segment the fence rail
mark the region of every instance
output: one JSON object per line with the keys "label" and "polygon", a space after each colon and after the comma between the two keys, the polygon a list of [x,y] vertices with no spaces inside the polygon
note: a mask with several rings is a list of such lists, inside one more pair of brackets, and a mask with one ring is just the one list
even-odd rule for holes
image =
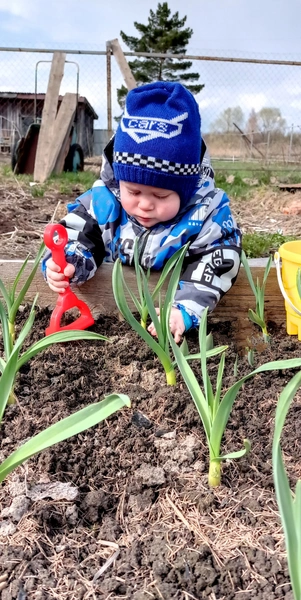
{"label": "fence rail", "polygon": [[[191,71],[199,73],[199,82],[205,86],[196,97],[202,117],[202,131],[210,150],[211,156],[217,160],[257,162],[264,164],[301,165],[301,80],[300,75],[301,61],[257,56],[208,56],[203,53],[178,55],[153,53],[137,53],[124,51],[125,56],[130,60],[143,57],[161,60],[167,56],[176,60],[184,59],[192,62]],[[65,52],[70,62],[75,55],[79,71],[79,95],[86,99],[93,112],[94,130],[100,130],[95,148],[90,146],[85,151],[90,155],[101,150],[100,140],[105,140],[117,124],[116,120],[122,112],[117,100],[117,90],[124,82],[121,74],[108,44],[105,49],[95,50],[44,48],[18,48],[0,47],[0,153],[10,152],[16,138],[24,133],[24,129],[35,119],[32,97],[35,92],[41,96],[46,93],[50,66],[45,64],[45,57],[51,59],[54,51]],[[77,91],[73,66],[66,63],[61,89],[61,94]],[[12,110],[13,98],[20,95],[23,99],[19,106],[18,118]],[[264,121],[264,109],[271,109],[270,121]],[[36,81],[36,64],[41,61],[38,76]],[[235,125],[237,114],[240,118]]]}

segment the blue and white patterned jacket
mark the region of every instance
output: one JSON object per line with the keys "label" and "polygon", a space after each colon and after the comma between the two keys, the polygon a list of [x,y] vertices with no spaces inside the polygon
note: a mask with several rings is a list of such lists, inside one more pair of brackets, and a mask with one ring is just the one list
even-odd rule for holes
{"label": "blue and white patterned jacket", "polygon": [[[236,278],[240,267],[241,233],[231,212],[227,195],[223,190],[215,188],[214,176],[206,150],[202,160],[199,185],[190,201],[182,208],[173,220],[146,229],[124,211],[119,201],[119,187],[113,175],[112,162],[113,141],[112,139],[105,150],[100,179],[95,182],[92,188],[77,199],[74,204],[68,206],[68,213],[61,223],[67,228],[69,240],[65,250],[67,261],[75,265],[76,269],[72,282],[80,284],[92,277],[102,262],[113,262],[119,257],[124,264],[131,265],[133,262],[134,241],[138,238],[140,263],[145,269],[161,270],[168,259],[182,246],[190,242],[174,305],[185,310],[192,319],[193,325],[197,325],[205,307],[212,311],[220,299],[232,286]],[[49,252],[43,259],[43,270],[45,274],[45,263],[49,256]]]}

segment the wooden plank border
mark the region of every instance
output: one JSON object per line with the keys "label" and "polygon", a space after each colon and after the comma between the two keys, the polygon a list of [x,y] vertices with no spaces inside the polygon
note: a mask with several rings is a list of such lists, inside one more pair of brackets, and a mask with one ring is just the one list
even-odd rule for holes
{"label": "wooden plank border", "polygon": [[[107,315],[116,314],[117,311],[112,291],[111,281],[112,275],[112,264],[104,263],[98,270],[94,278],[79,287],[73,289],[79,297],[88,303],[95,317],[101,314]],[[249,307],[254,309],[255,300],[243,266],[241,267],[236,283],[222,299],[213,313],[215,319],[222,321],[243,320],[247,315]],[[284,301],[277,282],[276,269],[272,266],[267,280],[265,300],[267,319],[280,324],[285,322],[285,314]],[[28,301],[32,301],[36,294],[39,293],[38,305],[43,306],[55,307],[57,295],[50,290],[44,280],[42,274],[38,270],[27,296]],[[22,260],[0,260],[0,276],[6,286],[10,286],[13,282],[15,277],[23,262]],[[251,259],[249,263],[253,277],[262,280],[266,263],[266,259]],[[131,288],[135,289],[135,270],[131,267],[125,267],[126,280]],[[150,282],[151,287],[155,285],[158,278],[158,273],[152,272]],[[30,270],[30,265],[34,261],[30,261],[20,282],[24,281]]]}

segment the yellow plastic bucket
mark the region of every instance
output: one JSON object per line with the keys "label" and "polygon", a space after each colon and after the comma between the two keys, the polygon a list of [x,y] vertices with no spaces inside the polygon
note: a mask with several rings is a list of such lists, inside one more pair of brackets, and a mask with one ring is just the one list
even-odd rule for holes
{"label": "yellow plastic bucket", "polygon": [[[275,262],[279,286],[285,300],[286,318],[286,323],[287,333],[290,335],[298,335],[298,338],[301,342],[301,301],[297,287],[297,276],[298,268],[301,268],[301,240],[299,241],[295,241],[287,242],[280,246],[279,251],[275,253]],[[280,271],[280,257],[282,262],[282,267]]]}

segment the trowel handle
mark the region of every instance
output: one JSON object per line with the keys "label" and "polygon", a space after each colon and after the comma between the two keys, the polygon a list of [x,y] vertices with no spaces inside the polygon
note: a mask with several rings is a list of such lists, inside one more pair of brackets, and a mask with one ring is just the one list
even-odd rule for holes
{"label": "trowel handle", "polygon": [[[66,230],[64,226],[60,224],[48,224],[44,231],[44,241],[46,246],[50,249],[52,253],[52,257],[55,263],[60,267],[62,272],[63,272],[68,263],[66,261],[64,249],[68,241],[68,235]],[[65,280],[68,280],[67,276]]]}

